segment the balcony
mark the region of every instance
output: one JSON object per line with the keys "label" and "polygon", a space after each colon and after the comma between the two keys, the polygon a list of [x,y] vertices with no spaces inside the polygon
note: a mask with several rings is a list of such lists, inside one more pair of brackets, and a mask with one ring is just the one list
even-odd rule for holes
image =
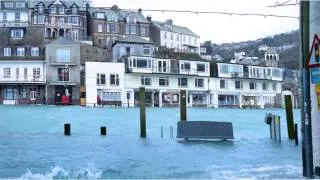
{"label": "balcony", "polygon": [[44,61],[45,59],[45,57],[43,56],[0,56],[0,61]]}
{"label": "balcony", "polygon": [[70,23],[50,23],[46,22],[45,24],[46,28],[66,28],[67,29],[72,28],[73,25]]}
{"label": "balcony", "polygon": [[4,20],[0,22],[0,27],[27,27],[29,26],[29,22],[27,21],[18,21],[20,20],[12,21],[6,21]]}
{"label": "balcony", "polygon": [[18,77],[17,77],[13,75],[12,76],[0,77],[0,83],[17,84],[45,84],[46,82],[46,77],[42,75],[38,76],[36,76],[30,75],[25,77],[22,75],[21,75]]}
{"label": "balcony", "polygon": [[60,59],[59,61],[55,56],[50,56],[49,59],[49,61],[48,61],[50,65],[57,66],[75,66],[79,63],[76,63],[81,60],[78,60],[76,56],[71,57],[69,61]]}

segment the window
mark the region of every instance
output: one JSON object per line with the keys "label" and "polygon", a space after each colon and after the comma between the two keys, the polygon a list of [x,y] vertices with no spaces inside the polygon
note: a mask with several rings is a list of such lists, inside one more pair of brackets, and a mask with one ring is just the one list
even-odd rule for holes
{"label": "window", "polygon": [[23,38],[23,33],[24,35],[23,30],[24,29],[12,29],[11,32],[11,38]]}
{"label": "window", "polygon": [[132,35],[136,34],[136,25],[131,25],[127,24],[126,27],[126,34],[134,34]]}
{"label": "window", "polygon": [[171,40],[173,40],[173,38],[174,34],[172,32],[171,34]]}
{"label": "window", "polygon": [[110,85],[114,85],[118,86],[119,84],[119,75],[117,74],[111,74],[110,77]]}
{"label": "window", "polygon": [[78,19],[79,21],[78,17],[71,17],[71,24],[76,25],[80,24],[79,23]]}
{"label": "window", "polygon": [[60,17],[62,18],[59,18],[59,24],[62,25],[64,24],[64,17]]}
{"label": "window", "polygon": [[10,68],[4,68],[3,71],[3,77],[6,78],[10,78]]}
{"label": "window", "polygon": [[59,62],[70,62],[71,60],[71,56],[70,49],[66,48],[59,48],[61,49],[56,49],[56,61]]}
{"label": "window", "polygon": [[16,7],[19,8],[25,8],[25,3],[23,2],[16,2]]}
{"label": "window", "polygon": [[276,77],[281,77],[281,74],[279,69],[273,69],[272,72],[273,76]]}
{"label": "window", "polygon": [[5,7],[8,8],[13,8],[13,2],[5,2]]}
{"label": "window", "polygon": [[204,87],[204,79],[195,79],[195,87],[202,88]]}
{"label": "window", "polygon": [[19,68],[16,68],[16,79],[19,79]]}
{"label": "window", "polygon": [[249,89],[251,90],[255,90],[256,88],[256,83],[254,82],[250,82],[249,85]]}
{"label": "window", "polygon": [[97,85],[105,85],[106,83],[106,78],[105,74],[97,74]]}
{"label": "window", "polygon": [[136,18],[135,20],[134,16],[131,16],[127,17],[126,21],[127,19],[127,23],[132,23],[130,24],[135,23],[136,23]]}
{"label": "window", "polygon": [[110,21],[115,21],[115,17],[112,13],[107,16],[109,22]]}
{"label": "window", "polygon": [[143,54],[147,56],[150,55],[151,55],[151,47],[149,46],[143,46]]}
{"label": "window", "polygon": [[178,78],[178,83],[179,87],[187,87],[188,85],[188,79],[186,78]]}
{"label": "window", "polygon": [[116,33],[116,24],[112,23],[111,25],[110,23],[110,32],[112,33]]}
{"label": "window", "polygon": [[148,65],[148,61],[143,59],[137,59],[136,62],[137,67],[140,68],[148,68],[149,66]]}
{"label": "window", "polygon": [[36,79],[40,78],[40,68],[33,68],[33,78]]}
{"label": "window", "polygon": [[59,13],[62,14],[64,14],[64,7],[60,7],[59,9]]}
{"label": "window", "polygon": [[25,54],[25,48],[23,47],[18,47],[17,50],[17,56],[24,56]]}
{"label": "window", "polygon": [[168,67],[169,69],[168,65],[169,67],[169,62],[165,61],[163,61],[159,60],[158,63],[158,72],[165,72],[169,71]]}
{"label": "window", "polygon": [[148,85],[151,85],[151,77],[141,76],[141,85],[146,85],[144,86]]}
{"label": "window", "polygon": [[71,34],[73,40],[78,40],[79,38],[79,31],[77,30],[73,30],[72,29]]}
{"label": "window", "polygon": [[142,26],[140,28],[140,34],[142,37],[146,37],[147,36],[146,33],[146,27]]}
{"label": "window", "polygon": [[130,25],[126,25],[126,34],[130,34]]}
{"label": "window", "polygon": [[15,12],[15,19],[16,21],[20,21],[20,12]]}
{"label": "window", "polygon": [[169,77],[160,77],[159,80],[159,86],[169,86]]}
{"label": "window", "polygon": [[277,84],[275,83],[273,83],[272,87],[273,85],[273,91],[277,91]]}
{"label": "window", "polygon": [[101,33],[103,32],[103,25],[102,24],[98,24],[98,32]]}
{"label": "window", "polygon": [[104,13],[100,12],[97,13],[97,18],[99,19],[103,19],[105,17]]}
{"label": "window", "polygon": [[58,81],[69,81],[69,68],[58,68]]}
{"label": "window", "polygon": [[237,90],[242,89],[243,89],[243,86],[242,81],[235,81],[235,89],[239,89]]}
{"label": "window", "polygon": [[206,72],[206,65],[204,64],[197,64],[197,71],[200,72]]}
{"label": "window", "polygon": [[268,90],[268,86],[267,83],[263,82],[262,84],[262,88],[265,92],[266,91]]}
{"label": "window", "polygon": [[78,8],[74,6],[73,8],[72,6],[72,14],[77,14],[78,10]]}
{"label": "window", "polygon": [[49,12],[53,13],[56,13],[56,7],[52,6],[54,7],[51,7],[51,11]]}
{"label": "window", "polygon": [[11,48],[4,48],[4,56],[11,56]]}
{"label": "window", "polygon": [[229,65],[225,64],[221,64],[220,67],[221,67],[220,72],[223,73],[229,73]]}
{"label": "window", "polygon": [[[37,16],[38,17],[38,21],[37,22],[38,24],[44,24],[45,23],[45,16],[44,15],[39,15],[39,16]],[[35,16],[36,17],[36,16]]]}
{"label": "window", "polygon": [[164,32],[164,38],[167,39],[167,32]]}
{"label": "window", "polygon": [[228,89],[228,81],[226,80],[220,80],[220,89]]}
{"label": "window", "polygon": [[179,41],[179,34],[177,34],[177,35],[176,38],[177,36],[177,41]]}
{"label": "window", "polygon": [[181,64],[181,70],[185,70],[186,71],[190,70],[190,63],[185,62]]}
{"label": "window", "polygon": [[27,80],[28,78],[28,74],[27,76],[28,69],[26,68],[24,68],[24,79]]}
{"label": "window", "polygon": [[6,21],[7,19],[7,14],[4,10],[3,15],[3,20]]}
{"label": "window", "polygon": [[39,13],[43,13],[43,6],[41,5],[38,6],[38,11]]}
{"label": "window", "polygon": [[37,47],[32,47],[31,50],[31,56],[39,56],[39,48]]}

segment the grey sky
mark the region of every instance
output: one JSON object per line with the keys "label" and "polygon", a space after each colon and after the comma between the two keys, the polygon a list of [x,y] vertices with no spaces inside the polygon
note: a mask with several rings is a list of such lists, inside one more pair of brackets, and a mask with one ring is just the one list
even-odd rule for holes
{"label": "grey sky", "polygon": [[[174,24],[188,27],[189,28],[200,36],[202,42],[206,40],[211,40],[216,43],[229,42],[235,42],[247,40],[251,40],[297,29],[299,28],[299,23],[298,19],[283,18],[246,16],[207,14],[195,14],[181,13],[143,12],[144,16],[151,15],[153,20],[164,21],[171,18]],[[127,9],[159,9],[182,10],[209,11],[237,12],[242,13],[254,13],[273,14],[295,16],[299,16],[299,6],[290,6],[271,8],[266,6],[275,4],[277,0],[111,0],[93,0],[93,4],[96,6],[110,7],[115,4],[120,8]],[[292,0],[291,3],[295,3],[297,0]],[[286,0],[278,0],[278,2],[283,2]]]}

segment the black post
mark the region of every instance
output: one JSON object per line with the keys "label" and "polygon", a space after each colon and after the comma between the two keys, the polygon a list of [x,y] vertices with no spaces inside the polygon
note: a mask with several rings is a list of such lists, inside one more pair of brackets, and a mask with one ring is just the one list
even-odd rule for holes
{"label": "black post", "polygon": [[303,105],[301,109],[303,114],[301,122],[302,128],[302,153],[303,174],[305,177],[312,178],[314,177],[313,160],[312,133],[311,120],[311,111],[310,88],[310,73],[307,60],[309,52],[309,45],[310,31],[309,33],[310,19],[309,21],[310,16],[309,9],[310,5],[310,1],[300,1],[300,20],[301,42],[301,55],[300,66],[302,69],[302,79],[303,87],[302,85],[303,93]]}
{"label": "black post", "polygon": [[180,90],[180,120],[183,121],[187,121],[187,117],[186,102],[186,90]]}
{"label": "black post", "polygon": [[285,106],[286,114],[287,124],[288,136],[290,140],[293,140],[295,138],[294,135],[294,122],[293,117],[292,102],[291,95],[285,95]]}
{"label": "black post", "polygon": [[71,125],[69,124],[64,124],[64,135],[66,136],[70,136],[71,134]]}
{"label": "black post", "polygon": [[101,136],[106,136],[107,132],[107,130],[105,126],[101,126],[103,127],[100,127],[100,132]]}
{"label": "black post", "polygon": [[295,124],[295,130],[294,128],[295,136],[295,145],[298,145],[298,126],[296,122]]}
{"label": "black post", "polygon": [[146,136],[146,119],[145,104],[146,106],[145,101],[145,89],[144,87],[140,87],[139,93],[140,97],[140,136],[143,138],[147,137]]}

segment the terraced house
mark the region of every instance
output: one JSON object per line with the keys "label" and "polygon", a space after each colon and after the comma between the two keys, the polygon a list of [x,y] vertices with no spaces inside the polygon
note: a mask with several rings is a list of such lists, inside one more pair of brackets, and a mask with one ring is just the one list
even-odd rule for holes
{"label": "terraced house", "polygon": [[122,10],[116,6],[112,6],[114,7],[108,9],[96,8],[89,8],[89,24],[90,28],[89,33],[92,37],[93,45],[100,47],[106,48],[110,50],[113,43],[120,38],[124,37],[128,35],[140,37],[144,39],[149,40],[149,21],[142,15],[141,11],[130,11]]}
{"label": "terraced house", "polygon": [[64,37],[73,40],[87,40],[87,4],[83,1],[58,0],[37,0],[30,4],[31,13],[31,17],[30,21],[32,26],[41,27],[44,31],[44,36],[47,38],[53,38]]}

